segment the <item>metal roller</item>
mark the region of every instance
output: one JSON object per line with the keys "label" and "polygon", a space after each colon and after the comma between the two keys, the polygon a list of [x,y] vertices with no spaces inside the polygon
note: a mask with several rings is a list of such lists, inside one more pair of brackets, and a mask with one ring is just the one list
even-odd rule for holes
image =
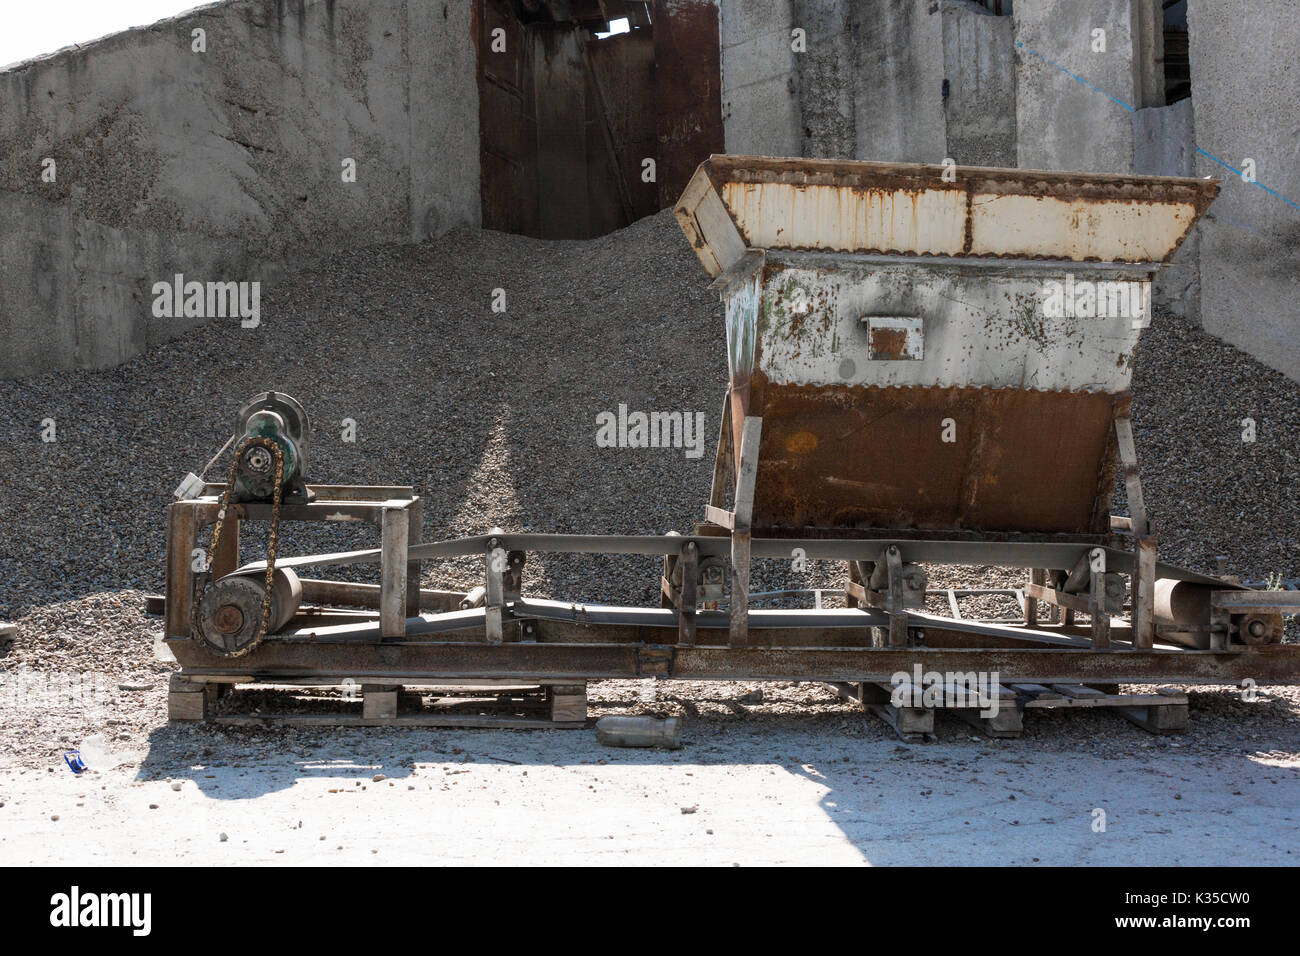
{"label": "metal roller", "polygon": [[[210,651],[222,657],[238,657],[249,652],[258,645],[264,593],[265,571],[237,572],[219,579],[206,589],[199,603],[196,622],[199,637]],[[284,628],[298,611],[302,600],[302,585],[296,573],[287,568],[277,568],[274,573],[270,614],[266,634],[274,633]]]}

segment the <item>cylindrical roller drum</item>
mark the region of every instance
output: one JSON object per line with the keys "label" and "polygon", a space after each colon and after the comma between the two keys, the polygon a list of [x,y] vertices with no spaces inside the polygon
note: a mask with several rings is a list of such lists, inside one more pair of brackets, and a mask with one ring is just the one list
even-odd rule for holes
{"label": "cylindrical roller drum", "polygon": [[[231,574],[219,579],[207,588],[199,603],[196,622],[198,635],[208,649],[222,657],[238,657],[251,651],[265,634],[260,635],[265,578],[265,570]],[[301,583],[295,572],[287,568],[276,568],[273,575],[271,609],[266,634],[275,633],[284,628],[298,611],[302,598]]]}

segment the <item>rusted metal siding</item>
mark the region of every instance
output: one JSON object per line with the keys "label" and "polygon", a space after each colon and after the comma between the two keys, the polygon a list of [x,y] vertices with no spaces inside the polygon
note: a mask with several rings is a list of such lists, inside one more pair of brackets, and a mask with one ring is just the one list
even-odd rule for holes
{"label": "rusted metal siding", "polygon": [[[511,0],[475,0],[473,27],[477,46],[480,134],[480,190],[482,227],[533,236],[540,234],[537,212],[536,122],[532,104],[532,79],[525,30],[514,15]],[[493,31],[499,28],[505,30],[505,50],[497,52],[491,49]]]}
{"label": "rusted metal siding", "polygon": [[[474,34],[478,49],[480,102],[482,219],[485,227],[545,238],[581,238],[603,234],[671,205],[702,160],[723,147],[717,10],[709,0],[659,0],[652,22],[640,15],[641,7],[610,2],[560,5],[526,4],[522,11],[510,0],[475,0]],[[638,29],[596,40],[588,29],[627,13]],[[505,29],[505,51],[492,51],[492,30]],[[655,177],[643,178],[645,160],[655,161]]]}
{"label": "rusted metal siding", "polygon": [[642,158],[656,156],[655,81],[655,44],[648,31],[640,30],[595,41],[583,41],[587,60],[587,104],[588,194],[590,198],[589,235],[604,234],[659,210],[659,197],[655,184],[641,181]]}
{"label": "rusted metal siding", "polygon": [[[1128,396],[1091,392],[1047,392],[1015,389],[804,385],[773,386],[760,371],[751,382],[749,414],[764,418],[753,513],[754,526],[767,532],[800,527],[970,530],[1035,533],[1098,533],[1106,531],[1110,488],[1105,482],[1114,411]],[[954,442],[942,441],[945,418],[954,420]]]}
{"label": "rusted metal siding", "polygon": [[699,163],[725,148],[721,101],[721,73],[718,10],[712,0],[654,0],[652,17],[655,54],[655,90],[657,133],[657,158],[658,210],[675,204]]}

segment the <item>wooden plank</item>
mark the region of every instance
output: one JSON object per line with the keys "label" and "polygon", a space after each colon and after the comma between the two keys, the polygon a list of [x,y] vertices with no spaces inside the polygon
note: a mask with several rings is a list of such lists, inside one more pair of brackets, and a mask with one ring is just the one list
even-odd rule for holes
{"label": "wooden plank", "polygon": [[210,719],[211,723],[235,726],[274,726],[297,727],[348,726],[386,727],[413,727],[528,730],[539,729],[584,729],[585,722],[558,722],[545,718],[537,718],[485,715],[465,716],[458,715],[416,714],[387,718],[367,718],[354,715],[336,715],[222,715]]}
{"label": "wooden plank", "polygon": [[1050,685],[1052,689],[1070,698],[1094,698],[1107,696],[1104,692],[1079,684],[1055,683]]}
{"label": "wooden plank", "polygon": [[363,719],[389,719],[397,716],[398,699],[401,688],[395,685],[362,685]]}
{"label": "wooden plank", "polygon": [[215,699],[217,693],[216,689],[209,691],[205,684],[192,682],[179,674],[172,674],[169,680],[168,707],[168,719],[175,721],[205,721],[209,714],[209,706]]}
{"label": "wooden plank", "polygon": [[550,703],[550,719],[557,723],[581,723],[587,719],[587,693],[585,684],[578,685],[560,685],[549,688],[548,694]]}
{"label": "wooden plank", "polygon": [[1033,683],[1015,683],[1009,686],[1019,694],[1033,698],[1053,700],[1065,699],[1064,695],[1051,689],[1045,685]]}
{"label": "wooden plank", "polygon": [[988,736],[996,738],[1015,738],[1020,736],[1023,730],[1023,716],[1019,707],[1014,705],[1008,706],[1000,705],[995,715],[983,716],[977,708],[961,708],[953,711],[958,717]]}
{"label": "wooden plank", "polygon": [[1092,644],[1095,649],[1108,649],[1111,645],[1110,620],[1106,596],[1106,574],[1093,571],[1090,578],[1090,596],[1089,609]]}
{"label": "wooden plank", "polygon": [[1115,710],[1123,717],[1143,729],[1156,734],[1170,734],[1186,732],[1188,724],[1188,705],[1175,703],[1161,706],[1131,707],[1119,707]]}

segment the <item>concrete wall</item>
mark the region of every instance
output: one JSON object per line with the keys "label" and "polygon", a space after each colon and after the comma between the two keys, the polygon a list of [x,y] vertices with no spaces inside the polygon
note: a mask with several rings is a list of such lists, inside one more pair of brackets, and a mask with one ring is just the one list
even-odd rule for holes
{"label": "concrete wall", "polygon": [[1017,151],[1014,26],[1011,16],[993,16],[983,7],[965,0],[944,0],[942,27],[944,77],[948,83],[948,95],[943,99],[947,154],[961,165],[1015,167]]}
{"label": "concrete wall", "polygon": [[[1017,44],[1016,107],[1018,166],[1028,168],[1116,173],[1132,172],[1133,134],[1129,110],[1045,62],[1049,60],[1126,104],[1135,105],[1141,93],[1134,67],[1133,0],[1016,0],[1014,8],[1015,40]],[[1093,29],[1106,30],[1106,52],[1093,52]]]}
{"label": "concrete wall", "polygon": [[[1212,0],[1190,0],[1188,12],[1192,82],[1197,146],[1241,170],[1246,157],[1255,160],[1257,182],[1300,204],[1300,167],[1297,151],[1300,135],[1300,70],[1295,69],[1296,51],[1300,46],[1300,1],[1280,0],[1242,5],[1225,5]],[[1223,180],[1222,191],[1201,228],[1201,309],[1204,328],[1295,379],[1300,374],[1300,210],[1204,156],[1196,156],[1196,174]]]}
{"label": "concrete wall", "polygon": [[[956,135],[966,145],[1004,138],[1010,123],[998,122],[994,132],[976,131],[972,109],[1012,89],[1009,48],[999,52],[1006,75],[993,79],[995,34],[976,25],[952,32],[952,39],[978,42],[984,66],[965,66],[955,57],[945,61],[945,17],[968,18],[974,6],[963,1],[862,3],[851,0],[722,0],[720,7],[723,85],[723,114],[728,152],[743,154],[826,157],[939,163],[949,155],[943,86],[946,68],[955,70],[953,81],[963,88],[954,112]],[[804,29],[807,47],[803,53],[791,50],[791,30]],[[1000,114],[1014,116],[1010,100],[1002,104]]]}
{"label": "concrete wall", "polygon": [[719,13],[722,83],[722,111],[727,152],[745,155],[793,156],[802,154],[803,132],[796,58],[791,46],[793,23],[792,0],[721,0]]}
{"label": "concrete wall", "polygon": [[[1134,173],[1141,175],[1194,177],[1196,152],[1192,99],[1184,99],[1172,105],[1139,109],[1132,116],[1134,143]],[[1200,323],[1200,224],[1186,239],[1172,260],[1156,275],[1152,293],[1153,303],[1193,322]]]}
{"label": "concrete wall", "polygon": [[867,5],[867,9],[858,8],[859,18],[854,67],[854,82],[858,160],[941,163],[947,155],[942,93],[944,74],[942,7],[939,2]]}
{"label": "concrete wall", "polygon": [[[199,280],[256,280],[274,274],[274,263],[327,247],[412,239],[479,219],[476,63],[467,3],[399,0],[240,0],[205,7],[166,21],[26,63],[0,73],[0,206],[4,211],[5,280],[0,286],[0,335],[13,346],[0,355],[0,376],[12,377],[67,367],[111,365],[196,323],[192,320],[153,320],[151,285],[178,272]],[[342,159],[356,159],[357,182],[342,182]],[[58,163],[55,183],[40,179],[45,156]],[[192,30],[206,31],[206,53],[192,50]],[[50,274],[57,275],[58,291],[42,298]]]}

